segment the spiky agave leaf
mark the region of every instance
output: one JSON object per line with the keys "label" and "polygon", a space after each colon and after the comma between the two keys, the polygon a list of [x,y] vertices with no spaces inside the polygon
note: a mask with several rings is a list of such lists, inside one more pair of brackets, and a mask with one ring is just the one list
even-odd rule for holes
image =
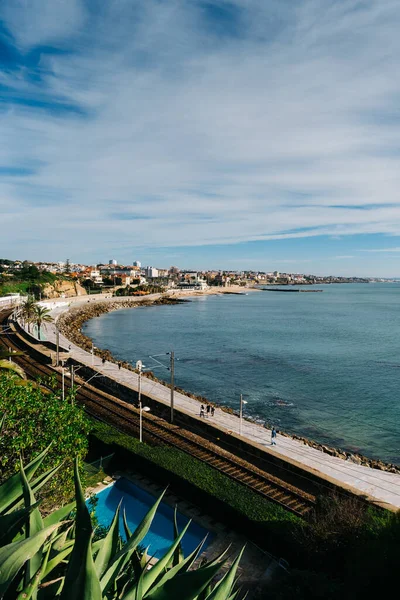
{"label": "spiky agave leaf", "polygon": [[62,507],[51,513],[43,519],[44,526],[48,526],[65,520],[76,507],[76,502],[74,501]]}
{"label": "spiky agave leaf", "polygon": [[[183,531],[163,556],[157,562],[151,569],[144,574],[142,586],[144,595],[150,589],[152,585],[168,566],[175,551],[188,528],[191,522],[189,521]],[[136,583],[123,598],[123,600],[134,600],[136,591],[137,584]]]}
{"label": "spiky agave leaf", "polygon": [[[26,538],[28,538],[40,531],[44,529],[43,523],[39,509],[36,507],[27,517],[25,527],[25,532]],[[41,550],[26,563],[24,577],[25,585],[27,586],[36,572],[38,571],[42,562],[42,555]],[[26,507],[29,507],[35,504],[36,500],[26,477],[22,463],[20,460],[20,474],[22,483],[24,502]],[[31,596],[35,599],[37,594],[34,589]]]}
{"label": "spiky agave leaf", "polygon": [[47,565],[50,552],[50,545],[38,569],[34,575],[17,597],[17,600],[32,600],[37,597],[37,593],[39,585],[41,581],[44,577],[44,573]]}
{"label": "spiky agave leaf", "polygon": [[114,518],[101,546],[94,562],[96,571],[98,576],[101,577],[110,565],[111,562],[118,550],[119,528],[119,519],[121,502],[120,502],[114,515]]}
{"label": "spiky agave leaf", "polygon": [[[172,565],[173,567],[177,565],[184,559],[184,555],[181,544],[179,544],[174,553]],[[175,504],[174,515],[174,519],[173,523],[174,529],[174,537],[175,541],[178,538],[179,534],[178,526],[177,521],[177,507]]]}
{"label": "spiky agave leaf", "polygon": [[179,564],[166,571],[151,588],[151,593],[153,593],[160,588],[166,585],[167,582],[175,577],[180,573],[184,573],[192,566],[194,562],[197,558],[200,553],[205,541],[205,539],[200,542],[200,543],[195,549],[187,558],[182,560]]}
{"label": "spiky agave leaf", "polygon": [[236,575],[237,569],[243,553],[244,549],[243,547],[238,556],[232,564],[230,568],[224,576],[218,583],[213,590],[209,596],[207,596],[206,600],[227,600],[232,593]]}
{"label": "spiky agave leaf", "polygon": [[78,460],[75,458],[74,472],[76,507],[76,533],[74,546],[70,558],[61,595],[61,600],[102,600],[102,595],[99,580],[94,566],[91,543],[93,530],[88,509],[85,503],[79,476],[78,467]]}
{"label": "spiky agave leaf", "polygon": [[[31,482],[31,488],[34,493],[38,492],[55,474],[62,466],[61,464],[57,466],[49,469],[45,472],[41,474]],[[23,503],[23,496],[21,495],[14,503],[10,509],[13,510],[20,507]]]}
{"label": "spiky agave leaf", "polygon": [[23,525],[26,521],[27,516],[41,503],[37,502],[30,506],[22,508],[5,515],[0,515],[0,547],[17,540],[14,539],[21,530]]}
{"label": "spiky agave leaf", "polygon": [[181,541],[188,529],[192,521],[189,521],[178,537],[164,555],[157,562],[145,575],[143,581],[143,590],[145,594],[157,580],[157,579],[163,572],[168,566],[176,550],[180,546]]}
{"label": "spiky agave leaf", "polygon": [[156,512],[165,492],[163,492],[155,503],[146,514],[134,532],[127,541],[119,552],[115,555],[114,559],[100,581],[103,593],[107,593],[119,575],[142,540],[147,535]]}
{"label": "spiky agave leaf", "polygon": [[146,594],[145,600],[168,600],[180,598],[178,600],[195,600],[213,579],[220,569],[223,563],[218,563],[202,567],[196,570],[181,573],[169,580],[162,586]]}
{"label": "spiky agave leaf", "polygon": [[[23,494],[20,475],[21,474],[17,473],[10,477],[0,485],[0,514],[4,514],[9,510],[15,508],[15,503],[22,498]],[[32,477],[43,461],[51,446],[51,444],[34,458],[25,468],[25,474],[28,481],[31,481]],[[33,484],[32,487],[36,487]]]}
{"label": "spiky agave leaf", "polygon": [[7,590],[10,584],[26,562],[32,558],[40,549],[48,537],[59,525],[53,525],[38,532],[33,536],[18,542],[14,542],[5,546],[0,549],[0,597],[2,597]]}

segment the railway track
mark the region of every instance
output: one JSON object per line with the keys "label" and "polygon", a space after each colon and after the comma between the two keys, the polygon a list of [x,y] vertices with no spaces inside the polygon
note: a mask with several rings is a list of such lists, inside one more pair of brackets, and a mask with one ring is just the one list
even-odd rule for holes
{"label": "railway track", "polygon": [[[302,490],[254,466],[250,463],[224,450],[212,443],[175,425],[170,424],[157,416],[143,413],[143,434],[150,443],[175,447],[205,463],[269,500],[302,517],[307,517],[313,507],[315,498]],[[138,436],[139,424],[139,410],[132,405],[87,383],[84,388],[78,389],[76,396],[91,416],[114,426],[119,430],[130,435]],[[9,312],[0,314],[0,344],[15,351],[29,351],[29,345],[17,334],[12,332],[8,326]],[[14,359],[32,379],[55,375],[61,385],[61,374],[52,367],[38,362],[27,356],[21,356]],[[76,376],[76,383],[84,385],[85,381]]]}

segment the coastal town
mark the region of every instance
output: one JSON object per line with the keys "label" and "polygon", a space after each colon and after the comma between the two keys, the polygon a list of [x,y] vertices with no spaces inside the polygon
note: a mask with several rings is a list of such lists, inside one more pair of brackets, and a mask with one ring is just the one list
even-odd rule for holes
{"label": "coastal town", "polygon": [[[54,262],[40,262],[0,259],[0,296],[15,293],[29,292],[36,297],[45,299],[62,295],[71,296],[111,291],[120,295],[136,295],[172,290],[203,291],[214,288],[227,288],[267,286],[306,286],[319,284],[346,283],[368,283],[374,281],[385,281],[381,279],[333,276],[319,276],[311,274],[285,273],[274,271],[190,270],[182,269],[176,266],[165,268],[150,266],[143,266],[137,259],[129,265],[121,264],[115,259],[111,259],[107,262],[88,265],[81,263],[74,263],[68,259],[64,261]],[[74,285],[62,285],[63,281]],[[25,285],[26,282],[30,283],[30,287]]]}

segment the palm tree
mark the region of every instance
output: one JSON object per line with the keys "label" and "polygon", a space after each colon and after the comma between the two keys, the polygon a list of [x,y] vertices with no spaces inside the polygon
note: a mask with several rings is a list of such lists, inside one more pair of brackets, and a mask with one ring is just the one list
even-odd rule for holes
{"label": "palm tree", "polygon": [[28,332],[30,332],[30,325],[34,316],[36,303],[33,297],[28,297],[28,299],[22,304],[21,309],[21,313],[24,320],[28,325]]}
{"label": "palm tree", "polygon": [[24,354],[21,352],[9,352],[0,350],[0,374],[3,373],[9,372],[16,375],[22,379],[27,379],[24,370],[20,366],[13,362],[9,360],[12,357],[17,355],[20,356]]}
{"label": "palm tree", "polygon": [[35,305],[34,310],[34,315],[31,321],[37,326],[38,332],[38,339],[41,340],[41,326],[46,323],[53,322],[53,318],[50,313],[51,313],[50,309],[37,305]]}

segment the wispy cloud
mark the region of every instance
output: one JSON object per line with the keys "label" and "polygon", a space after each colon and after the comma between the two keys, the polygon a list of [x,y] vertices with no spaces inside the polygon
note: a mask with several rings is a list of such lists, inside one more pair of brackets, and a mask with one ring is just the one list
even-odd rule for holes
{"label": "wispy cloud", "polygon": [[388,253],[399,253],[400,251],[400,247],[394,247],[390,248],[379,248],[363,249],[359,250],[362,252],[377,253],[383,253],[381,252]]}
{"label": "wispy cloud", "polygon": [[[398,143],[400,133],[398,60],[400,48],[400,8],[397,1],[329,3],[309,0],[294,4],[288,0],[235,0],[230,3],[131,1],[108,2],[75,0],[4,0],[0,8],[7,35],[4,41],[16,57],[1,71],[0,152],[0,199],[3,227],[0,245],[2,252],[24,248],[43,256],[63,256],[72,240],[77,259],[91,256],[94,248],[116,247],[122,241],[144,246],[179,246],[368,233],[400,234],[400,177]],[[37,242],[27,244],[34,230]]]}

